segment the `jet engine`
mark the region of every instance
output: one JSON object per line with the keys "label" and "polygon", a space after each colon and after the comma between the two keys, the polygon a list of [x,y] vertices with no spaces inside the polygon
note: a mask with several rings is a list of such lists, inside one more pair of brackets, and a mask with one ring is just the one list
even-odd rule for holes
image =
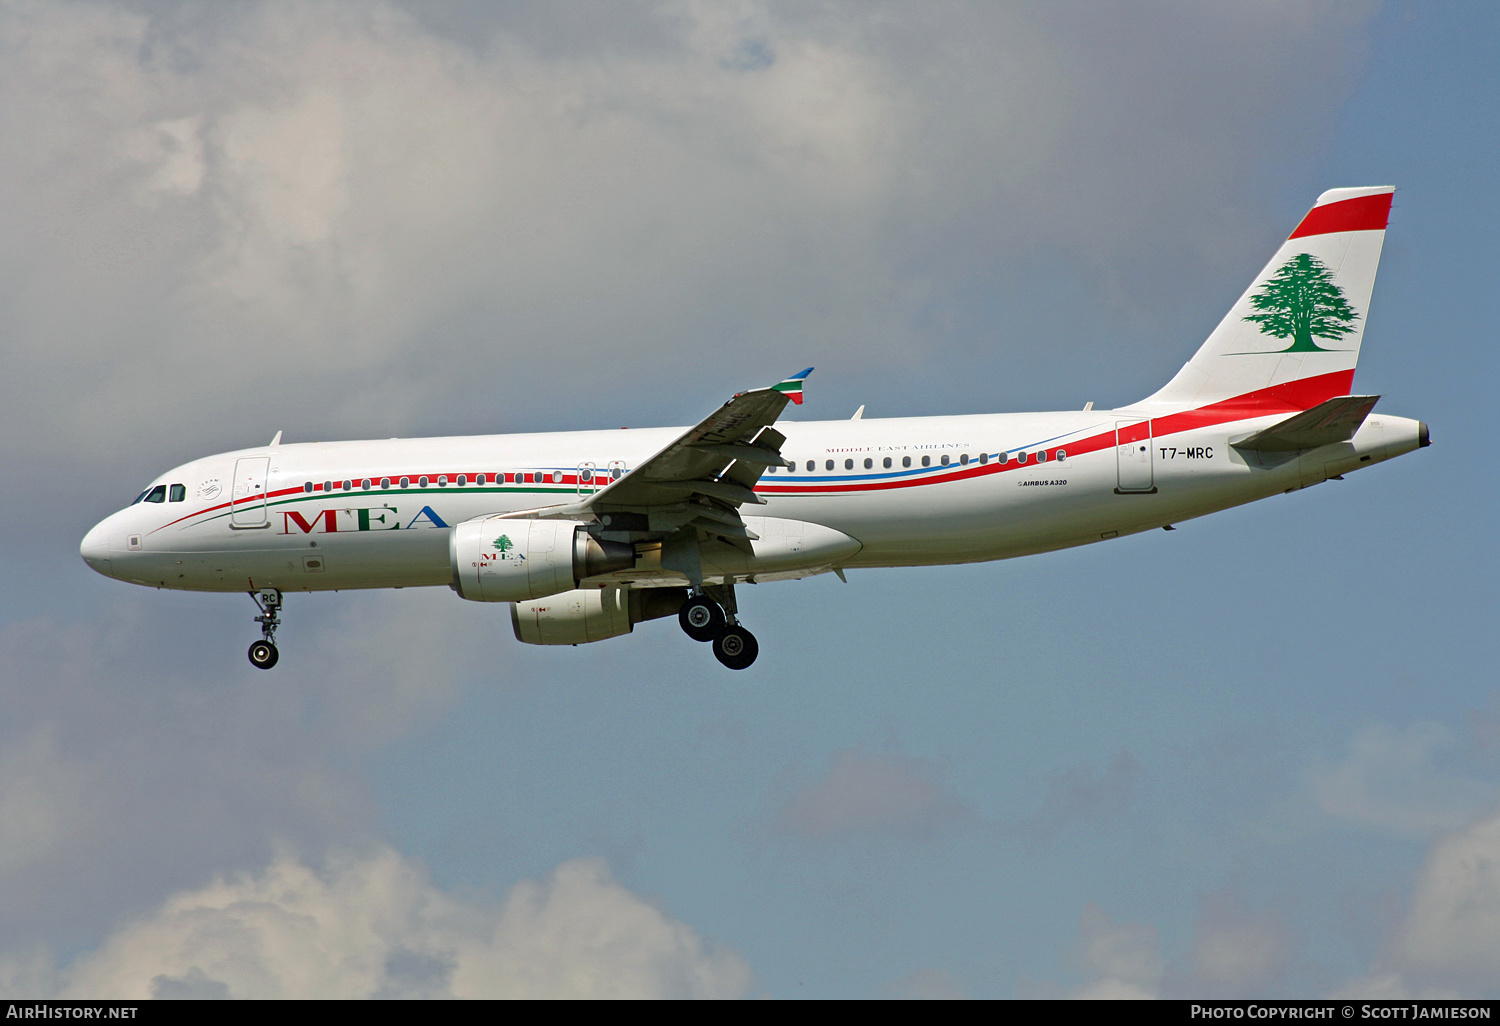
{"label": "jet engine", "polygon": [[595,539],[573,521],[510,519],[490,515],[459,523],[450,533],[450,557],[454,589],[462,598],[477,601],[523,601],[573,590],[585,577],[631,569],[636,558],[632,545]]}
{"label": "jet engine", "polygon": [[658,588],[631,590],[616,588],[590,588],[572,590],[544,598],[518,602],[513,605],[512,618],[515,635],[520,642],[541,645],[584,644],[630,633],[637,622],[677,614],[688,596],[685,588]]}

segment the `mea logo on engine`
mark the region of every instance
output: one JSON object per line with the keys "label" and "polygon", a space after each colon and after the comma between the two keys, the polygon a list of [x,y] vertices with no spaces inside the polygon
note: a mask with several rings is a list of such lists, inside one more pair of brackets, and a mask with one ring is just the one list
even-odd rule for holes
{"label": "mea logo on engine", "polygon": [[508,560],[525,561],[526,557],[524,553],[514,551],[515,545],[508,535],[503,534],[497,538],[492,543],[497,551],[493,553],[487,553],[482,557],[488,561]]}

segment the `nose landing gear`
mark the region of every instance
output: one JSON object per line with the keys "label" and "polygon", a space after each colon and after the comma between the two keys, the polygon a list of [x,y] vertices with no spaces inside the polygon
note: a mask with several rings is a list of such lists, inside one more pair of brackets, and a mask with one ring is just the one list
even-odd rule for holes
{"label": "nose landing gear", "polygon": [[250,593],[261,613],[254,621],[262,625],[263,639],[252,643],[248,651],[248,657],[252,665],[260,669],[267,670],[275,666],[279,658],[279,652],[274,642],[275,633],[280,624],[279,614],[282,603],[282,596],[278,589],[262,589],[257,592]]}
{"label": "nose landing gear", "polygon": [[679,612],[679,623],[686,634],[695,641],[711,642],[715,657],[726,667],[736,670],[745,669],[754,662],[758,654],[758,643],[753,634],[738,622],[733,584],[727,584],[720,586],[710,586],[690,596]]}

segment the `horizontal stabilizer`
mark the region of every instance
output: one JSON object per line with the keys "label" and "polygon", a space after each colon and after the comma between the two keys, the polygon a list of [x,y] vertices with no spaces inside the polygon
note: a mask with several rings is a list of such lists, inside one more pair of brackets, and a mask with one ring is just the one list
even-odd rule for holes
{"label": "horizontal stabilizer", "polygon": [[1287,452],[1310,449],[1351,439],[1375,405],[1380,396],[1340,396],[1329,400],[1260,431],[1241,441],[1233,443],[1236,448],[1268,452]]}

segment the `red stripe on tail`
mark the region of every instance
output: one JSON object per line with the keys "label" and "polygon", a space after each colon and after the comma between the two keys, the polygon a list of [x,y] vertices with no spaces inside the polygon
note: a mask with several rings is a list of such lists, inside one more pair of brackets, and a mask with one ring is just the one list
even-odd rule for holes
{"label": "red stripe on tail", "polygon": [[1345,200],[1312,208],[1288,239],[1347,231],[1384,230],[1387,225],[1393,193],[1388,192]]}

